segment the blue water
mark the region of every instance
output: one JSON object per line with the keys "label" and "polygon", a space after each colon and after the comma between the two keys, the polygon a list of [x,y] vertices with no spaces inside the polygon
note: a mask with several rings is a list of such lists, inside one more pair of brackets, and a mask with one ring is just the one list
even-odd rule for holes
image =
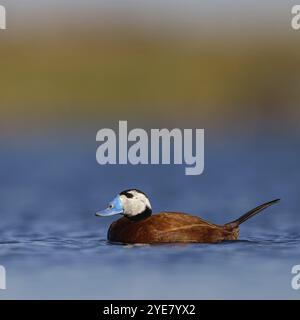
{"label": "blue water", "polygon": [[[62,299],[66,298],[97,299],[140,299],[153,298],[176,299],[287,298],[300,299],[300,290],[293,290],[291,286],[291,267],[300,263],[300,253],[299,142],[297,138],[273,136],[263,138],[232,135],[212,138],[206,135],[205,160],[205,170],[201,176],[184,176],[184,166],[99,166],[95,159],[96,146],[94,133],[61,139],[50,134],[38,139],[5,140],[1,142],[0,175],[0,265],[5,266],[7,274],[7,290],[0,290],[0,299]],[[144,246],[112,245],[106,242],[106,233],[110,224],[116,217],[97,219],[93,212],[104,207],[118,192],[131,187],[139,188],[149,195],[154,211],[167,210],[183,211],[197,215],[216,223],[224,223],[236,218],[248,210],[265,201],[280,197],[282,202],[241,226],[240,241],[206,245],[178,245]]]}

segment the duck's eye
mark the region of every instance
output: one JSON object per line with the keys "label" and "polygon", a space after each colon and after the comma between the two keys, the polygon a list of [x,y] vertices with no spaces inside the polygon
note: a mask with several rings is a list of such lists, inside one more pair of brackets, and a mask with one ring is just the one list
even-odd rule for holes
{"label": "duck's eye", "polygon": [[109,204],[108,208],[111,209],[113,208],[113,204]]}

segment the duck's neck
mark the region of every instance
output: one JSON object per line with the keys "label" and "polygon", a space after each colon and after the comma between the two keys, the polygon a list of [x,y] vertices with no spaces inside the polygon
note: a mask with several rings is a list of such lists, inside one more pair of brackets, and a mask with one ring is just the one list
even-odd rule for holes
{"label": "duck's neck", "polygon": [[146,208],[143,212],[131,217],[127,217],[132,221],[139,221],[147,218],[151,216],[152,212],[152,211],[153,210],[148,207],[146,207]]}

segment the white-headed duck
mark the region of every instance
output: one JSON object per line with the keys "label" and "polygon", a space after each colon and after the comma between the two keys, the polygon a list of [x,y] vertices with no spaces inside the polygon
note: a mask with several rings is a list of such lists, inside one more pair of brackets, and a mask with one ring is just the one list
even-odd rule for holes
{"label": "white-headed duck", "polygon": [[274,200],[263,204],[251,210],[243,215],[239,218],[223,225],[219,225],[208,222],[199,217],[179,212],[162,212],[152,215],[152,211],[150,202],[146,194],[139,190],[135,189],[130,189],[121,192],[110,202],[108,208],[102,211],[97,212],[96,216],[104,217],[119,214],[124,216],[112,223],[108,231],[108,240],[112,242],[131,244],[141,243],[142,244],[175,243],[214,243],[226,240],[237,240],[239,235],[239,225],[273,204],[277,203],[279,199]]}

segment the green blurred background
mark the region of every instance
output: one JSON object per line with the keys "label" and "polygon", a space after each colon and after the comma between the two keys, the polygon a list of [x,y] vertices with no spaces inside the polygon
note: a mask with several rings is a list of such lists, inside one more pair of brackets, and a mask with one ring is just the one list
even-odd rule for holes
{"label": "green blurred background", "polygon": [[253,122],[257,127],[272,126],[298,128],[300,88],[300,32],[292,30],[290,26],[292,1],[242,1],[232,0],[212,1],[92,1],[30,1],[2,0],[1,4],[6,5],[8,29],[0,32],[0,120],[1,132],[14,132],[28,128],[44,128],[49,125],[88,124],[99,119],[128,119],[159,120],[164,123],[181,121],[194,122],[202,125],[220,127]]}

